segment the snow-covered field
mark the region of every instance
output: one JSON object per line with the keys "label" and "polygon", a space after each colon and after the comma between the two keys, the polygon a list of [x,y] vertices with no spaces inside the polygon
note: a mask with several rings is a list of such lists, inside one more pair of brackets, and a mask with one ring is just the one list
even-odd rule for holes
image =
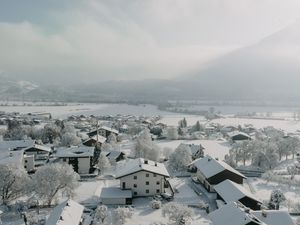
{"label": "snow-covered field", "polygon": [[230,146],[228,142],[227,141],[207,140],[176,140],[172,141],[163,141],[157,142],[157,143],[161,149],[168,147],[172,149],[173,150],[177,148],[180,144],[180,143],[193,144],[198,145],[200,144],[205,148],[204,153],[209,155],[215,158],[220,158],[218,159],[223,160],[225,156],[225,155],[229,153]]}
{"label": "snow-covered field", "polygon": [[234,126],[240,125],[251,124],[256,128],[260,129],[269,126],[273,126],[274,128],[281,129],[287,132],[294,132],[300,129],[300,121],[288,120],[282,120],[262,119],[251,119],[233,118],[224,118],[220,119],[216,119],[211,122],[222,124],[220,125],[236,125]]}

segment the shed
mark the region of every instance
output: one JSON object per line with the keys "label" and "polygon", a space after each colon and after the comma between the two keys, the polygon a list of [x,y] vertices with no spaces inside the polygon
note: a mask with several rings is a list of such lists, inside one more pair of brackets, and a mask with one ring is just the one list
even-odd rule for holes
{"label": "shed", "polygon": [[109,205],[119,205],[132,204],[132,191],[130,190],[123,190],[117,187],[110,187],[108,188],[102,188],[102,191],[100,196],[100,200],[102,204]]}

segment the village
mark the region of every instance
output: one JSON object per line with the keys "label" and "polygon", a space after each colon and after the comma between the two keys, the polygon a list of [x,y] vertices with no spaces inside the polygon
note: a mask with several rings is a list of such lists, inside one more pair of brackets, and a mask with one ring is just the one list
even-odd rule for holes
{"label": "village", "polygon": [[177,125],[166,124],[161,116],[108,115],[98,116],[74,115],[62,120],[52,118],[50,113],[4,113],[0,115],[1,126],[0,157],[1,223],[6,225],[10,224],[83,225],[110,224],[146,225],[185,224],[201,225],[252,224],[280,225],[299,224],[300,206],[299,201],[300,175],[299,136],[298,132],[290,133],[270,126],[259,129],[250,124],[236,126],[217,124],[214,119],[205,118],[192,124],[185,118],[178,119]]}

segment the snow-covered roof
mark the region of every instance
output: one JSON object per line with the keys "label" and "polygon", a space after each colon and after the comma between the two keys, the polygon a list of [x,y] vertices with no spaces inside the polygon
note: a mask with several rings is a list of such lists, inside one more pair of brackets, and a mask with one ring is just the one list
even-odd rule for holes
{"label": "snow-covered roof", "polygon": [[[106,138],[100,135],[98,135],[98,141],[100,143],[104,143],[106,140]],[[97,135],[94,136],[84,141],[84,143],[90,140],[92,140],[97,141]]]}
{"label": "snow-covered roof", "polygon": [[117,134],[119,134],[119,132],[115,129],[105,126],[102,126],[98,129],[103,129],[111,132]]}
{"label": "snow-covered roof", "polygon": [[125,166],[121,168],[120,169],[117,173],[116,178],[120,178],[137,172],[142,171],[146,171],[161,175],[167,177],[169,177],[170,176],[164,164],[162,163],[155,162],[151,160],[147,160],[142,158],[138,158],[127,162]]}
{"label": "snow-covered roof", "polygon": [[266,224],[262,223],[254,216],[244,208],[239,207],[236,203],[232,202],[228,204],[213,212],[209,214],[209,217],[213,223],[213,225],[246,225],[251,222],[255,222],[258,224],[264,225]]}
{"label": "snow-covered roof", "polygon": [[80,146],[76,147],[62,148],[58,148],[56,153],[56,157],[62,158],[71,157],[79,157],[77,158],[84,157],[90,157],[94,156],[94,147]]}
{"label": "snow-covered roof", "polygon": [[33,140],[14,140],[12,141],[0,141],[0,150],[6,150],[10,149],[10,150],[26,148],[26,147],[34,145],[35,141]]}
{"label": "snow-covered roof", "polygon": [[48,219],[47,220],[45,225],[79,225],[81,220],[84,208],[85,207],[76,202],[72,200],[68,200],[64,202],[55,207],[52,211]]}
{"label": "snow-covered roof", "polygon": [[232,138],[235,136],[241,135],[246,137],[250,139],[251,137],[247,134],[243,132],[237,131],[232,131],[234,132],[229,132],[228,135],[231,139]]}
{"label": "snow-covered roof", "polygon": [[106,188],[102,188],[101,194],[100,197],[101,199],[106,198],[132,198],[132,191],[130,190],[121,190],[120,188],[116,187],[110,187]]}
{"label": "snow-covered roof", "polygon": [[231,171],[232,172],[240,176],[245,178],[245,176],[230,166],[226,163],[222,161],[217,160],[209,156],[205,156],[204,158],[197,159],[192,162],[191,165],[193,165],[207,178],[209,178],[225,170]]}
{"label": "snow-covered roof", "polygon": [[116,150],[111,150],[113,151],[108,151],[104,152],[104,153],[109,160],[116,160],[121,154],[125,154],[123,152]]}
{"label": "snow-covered roof", "polygon": [[215,191],[223,198],[226,203],[232,202],[236,202],[246,196],[258,202],[262,202],[258,200],[254,194],[253,194],[244,187],[243,186],[232,181],[227,179],[227,180],[224,181],[214,186]]}
{"label": "snow-covered roof", "polygon": [[52,150],[50,147],[42,145],[34,144],[31,146],[29,146],[25,148],[24,149],[25,152],[30,149],[33,148],[35,148],[41,151],[49,152],[53,151]]}
{"label": "snow-covered roof", "polygon": [[287,211],[269,210],[265,210],[267,211],[264,211],[265,216],[263,216],[263,212],[261,211],[253,211],[252,214],[256,216],[256,217],[267,225],[294,225],[294,223],[291,218]]}
{"label": "snow-covered roof", "polygon": [[1,151],[0,154],[0,165],[10,165],[18,167],[21,167],[23,164],[23,158],[24,154],[23,150],[17,151],[11,151],[7,150],[5,151]]}

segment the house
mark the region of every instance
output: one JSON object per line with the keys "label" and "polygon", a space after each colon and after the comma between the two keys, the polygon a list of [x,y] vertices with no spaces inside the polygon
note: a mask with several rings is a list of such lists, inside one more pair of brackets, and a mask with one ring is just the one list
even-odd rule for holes
{"label": "house", "polygon": [[36,143],[35,142],[34,140],[15,140],[11,141],[0,141],[0,150],[18,150],[26,148],[30,146],[32,146]]}
{"label": "house", "polygon": [[77,147],[63,148],[61,148],[57,149],[55,157],[56,156],[57,157],[59,161],[68,163],[69,164],[73,166],[74,171],[80,174],[88,174],[93,172],[94,171],[93,164],[94,151],[94,147],[80,146]]}
{"label": "house", "polygon": [[253,194],[244,187],[241,185],[231,181],[232,180],[226,180],[214,186],[214,190],[216,191],[218,199],[222,199],[226,203],[235,202],[239,202],[243,204],[245,206],[253,210],[260,210],[261,208],[262,202],[256,198],[254,194]]}
{"label": "house", "polygon": [[234,142],[238,141],[251,140],[251,137],[247,134],[243,132],[235,131],[233,132],[231,132],[227,134],[231,141]]}
{"label": "house", "polygon": [[113,150],[109,151],[103,152],[106,156],[110,162],[111,163],[119,162],[120,161],[125,159],[125,153],[122,152],[117,150]]}
{"label": "house", "polygon": [[253,211],[252,214],[266,225],[295,225],[295,224],[290,216],[288,212],[279,210],[264,210],[262,211]]}
{"label": "house", "polygon": [[209,214],[209,217],[212,222],[213,225],[267,225],[263,223],[250,213],[250,209],[242,207],[237,204],[237,203],[232,202],[228,204],[213,212]]}
{"label": "house", "polygon": [[197,171],[197,178],[204,186],[209,192],[214,192],[214,185],[216,185],[227,179],[239,184],[243,184],[243,181],[246,177],[242,174],[227,164],[225,162],[214,159],[213,158],[209,156],[205,156],[204,158],[196,159],[189,165]]}
{"label": "house", "polygon": [[169,184],[166,178],[168,178],[169,174],[164,164],[145,159],[141,158],[136,158],[138,159],[131,160],[126,163],[125,166],[118,171],[116,178],[120,180],[120,186],[122,190],[131,190],[133,194],[133,197],[144,196],[151,196],[165,193],[166,189],[169,188]]}
{"label": "house", "polygon": [[204,155],[204,149],[205,149],[201,144],[197,145],[193,144],[189,144],[181,143],[178,147],[182,146],[180,145],[187,146],[190,150],[192,155],[192,159],[196,160],[195,159],[205,156]]}
{"label": "house", "polygon": [[92,147],[96,146],[97,142],[100,144],[100,147],[104,142],[105,144],[106,138],[100,135],[96,135],[94,136],[93,136],[84,141],[83,142],[82,144],[86,146]]}
{"label": "house", "polygon": [[45,160],[49,159],[50,154],[52,153],[52,149],[50,147],[36,144],[34,142],[34,144],[27,147],[23,149],[26,155],[33,155],[35,160]]}
{"label": "house", "polygon": [[76,202],[72,200],[68,200],[64,202],[55,207],[50,214],[50,215],[47,220],[45,225],[81,225],[83,222],[83,216],[84,206],[83,206]]}
{"label": "house", "polygon": [[117,136],[119,135],[119,131],[116,131],[118,130],[105,126],[103,126],[99,128],[97,133],[97,128],[93,130],[88,133],[87,133],[89,137],[91,137],[97,135],[97,134],[102,136],[108,138],[108,136],[112,133],[116,135]]}
{"label": "house", "polygon": [[105,205],[123,205],[132,204],[132,191],[130,190],[123,190],[117,187],[111,187],[107,188],[102,188],[102,189],[100,197],[100,202]]}
{"label": "house", "polygon": [[232,202],[228,204],[209,214],[209,218],[211,219],[213,225],[295,225],[288,213],[284,211],[274,210],[253,211],[248,208],[238,204],[239,203]]}

